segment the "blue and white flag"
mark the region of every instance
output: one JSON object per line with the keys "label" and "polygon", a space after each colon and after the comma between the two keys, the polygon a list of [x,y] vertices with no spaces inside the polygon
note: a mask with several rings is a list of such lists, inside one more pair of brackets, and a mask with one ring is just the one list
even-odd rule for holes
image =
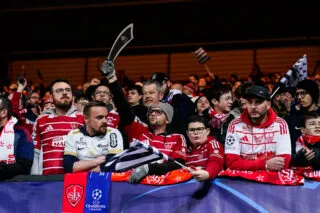
{"label": "blue and white flag", "polygon": [[287,87],[295,87],[298,83],[299,82],[307,78],[307,58],[305,54],[304,56],[299,59],[287,72],[285,76],[281,78],[280,82],[286,86]]}
{"label": "blue and white flag", "polygon": [[148,145],[139,142],[139,141],[135,141],[131,143],[131,147],[116,155],[111,158],[105,166],[105,171],[112,172],[122,172],[148,163],[162,159],[163,159],[167,160],[167,156],[163,157],[164,154],[158,152],[154,152],[154,148]]}
{"label": "blue and white flag", "polygon": [[271,95],[271,99],[277,93],[281,86],[282,87],[296,87],[299,82],[307,78],[307,58],[306,54],[298,60],[287,72],[280,80],[280,81],[275,87]]}

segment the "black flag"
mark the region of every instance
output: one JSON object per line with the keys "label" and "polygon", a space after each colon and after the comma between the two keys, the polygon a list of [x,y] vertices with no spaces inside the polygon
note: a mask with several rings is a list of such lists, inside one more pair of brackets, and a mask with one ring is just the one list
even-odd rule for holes
{"label": "black flag", "polygon": [[133,23],[132,23],[127,26],[127,27],[123,29],[114,42],[112,47],[107,58],[109,60],[114,61],[119,54],[133,38]]}

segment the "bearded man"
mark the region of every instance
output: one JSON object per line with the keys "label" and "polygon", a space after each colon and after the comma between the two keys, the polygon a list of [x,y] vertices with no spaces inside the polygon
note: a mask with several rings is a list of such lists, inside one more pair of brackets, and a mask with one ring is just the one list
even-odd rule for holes
{"label": "bearded man", "polygon": [[59,79],[53,81],[50,88],[50,93],[52,97],[55,108],[43,112],[41,116],[38,117],[34,126],[34,130],[32,135],[35,146],[35,157],[31,172],[33,174],[43,175],[54,174],[64,174],[63,159],[66,137],[70,130],[80,128],[84,123],[82,114],[78,112],[76,107],[72,106],[73,97],[71,86],[67,80]]}

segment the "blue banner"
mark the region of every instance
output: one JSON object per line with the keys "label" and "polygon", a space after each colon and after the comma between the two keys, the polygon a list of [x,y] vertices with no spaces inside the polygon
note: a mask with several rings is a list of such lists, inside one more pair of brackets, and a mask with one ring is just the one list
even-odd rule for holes
{"label": "blue banner", "polygon": [[85,213],[98,212],[108,212],[109,191],[111,180],[110,182],[111,177],[111,173],[103,173],[89,172],[87,180],[86,195],[84,207],[84,211]]}
{"label": "blue banner", "polygon": [[[112,182],[110,191],[109,206],[108,213],[138,213],[142,212],[155,213],[163,212],[168,213],[183,213],[190,212],[194,213],[229,212],[235,213],[272,212],[282,213],[319,212],[320,206],[320,182],[306,181],[303,186],[280,186],[230,179],[217,179],[210,185],[203,185],[193,180],[188,182],[174,185],[164,186],[134,185],[127,183]],[[0,183],[0,213],[58,213],[62,212],[62,201],[63,181],[55,182],[6,182]],[[95,198],[99,198],[99,193],[96,193]],[[86,195],[92,197],[92,193]],[[92,202],[96,199],[92,198]]]}

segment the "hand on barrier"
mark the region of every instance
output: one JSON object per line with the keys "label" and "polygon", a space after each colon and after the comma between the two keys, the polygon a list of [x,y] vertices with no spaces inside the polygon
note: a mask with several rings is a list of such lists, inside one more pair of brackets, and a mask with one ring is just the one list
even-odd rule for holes
{"label": "hand on barrier", "polygon": [[285,159],[282,157],[274,157],[272,158],[268,160],[267,159],[266,166],[266,170],[274,171],[278,171],[283,169],[285,164]]}
{"label": "hand on barrier", "polygon": [[205,170],[199,169],[201,170],[197,170],[189,173],[192,175],[193,175],[194,179],[196,179],[198,181],[204,181],[208,179],[209,179],[209,173]]}
{"label": "hand on barrier", "polygon": [[134,184],[136,184],[140,182],[144,177],[148,175],[149,169],[149,168],[148,164],[146,164],[136,168],[131,174],[129,178],[129,183]]}

